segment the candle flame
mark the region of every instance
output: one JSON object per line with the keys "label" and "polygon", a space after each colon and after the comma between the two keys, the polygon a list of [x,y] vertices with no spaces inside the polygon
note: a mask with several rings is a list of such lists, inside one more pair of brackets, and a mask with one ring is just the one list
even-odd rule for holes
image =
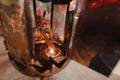
{"label": "candle flame", "polygon": [[60,55],[61,55],[61,51],[57,48],[55,47],[49,47],[46,51],[45,55],[48,57],[53,57],[54,58]]}
{"label": "candle flame", "polygon": [[54,55],[55,53],[54,49],[52,47],[49,52],[50,54]]}

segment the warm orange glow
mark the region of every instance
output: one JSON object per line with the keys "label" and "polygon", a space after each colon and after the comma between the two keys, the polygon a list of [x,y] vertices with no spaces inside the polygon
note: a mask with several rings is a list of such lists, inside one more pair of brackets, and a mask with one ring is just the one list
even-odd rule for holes
{"label": "warm orange glow", "polygon": [[56,57],[60,55],[61,53],[61,52],[58,48],[49,46],[45,53],[46,56],[49,57]]}
{"label": "warm orange glow", "polygon": [[91,4],[95,6],[96,4],[96,3],[95,1],[94,3]]}
{"label": "warm orange glow", "polygon": [[52,47],[49,52],[49,53],[54,55],[55,53],[54,49]]}
{"label": "warm orange glow", "polygon": [[101,6],[102,4],[113,3],[120,1],[120,0],[96,0],[94,1],[89,4],[89,8],[92,9],[94,9]]}
{"label": "warm orange glow", "polygon": [[97,0],[89,4],[89,8],[93,9],[98,7],[102,5],[103,4],[103,0]]}

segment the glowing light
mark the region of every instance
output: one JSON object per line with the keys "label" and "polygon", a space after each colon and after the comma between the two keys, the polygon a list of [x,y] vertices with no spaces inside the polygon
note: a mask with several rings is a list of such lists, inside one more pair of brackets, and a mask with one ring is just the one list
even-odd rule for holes
{"label": "glowing light", "polygon": [[58,56],[61,55],[61,51],[57,48],[48,46],[50,47],[46,50],[45,55],[48,57],[53,57],[53,58]]}
{"label": "glowing light", "polygon": [[93,3],[92,4],[92,5],[96,5],[96,2],[95,2]]}
{"label": "glowing light", "polygon": [[51,54],[55,54],[55,52],[53,48],[51,48],[49,52]]}
{"label": "glowing light", "polygon": [[114,3],[120,1],[118,0],[96,0],[94,1],[89,4],[89,8],[92,9],[96,8],[100,6],[104,3]]}
{"label": "glowing light", "polygon": [[103,0],[97,0],[89,4],[89,8],[93,9],[98,7],[102,5],[103,4]]}

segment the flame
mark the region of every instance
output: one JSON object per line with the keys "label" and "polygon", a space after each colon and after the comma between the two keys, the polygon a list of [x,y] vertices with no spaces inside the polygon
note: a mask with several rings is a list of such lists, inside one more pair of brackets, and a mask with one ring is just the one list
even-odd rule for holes
{"label": "flame", "polygon": [[58,57],[61,53],[61,51],[57,48],[52,46],[52,47],[49,46],[45,53],[46,56],[49,57],[54,57],[52,58]]}
{"label": "flame", "polygon": [[50,54],[54,55],[55,53],[54,49],[52,47],[49,52]]}

